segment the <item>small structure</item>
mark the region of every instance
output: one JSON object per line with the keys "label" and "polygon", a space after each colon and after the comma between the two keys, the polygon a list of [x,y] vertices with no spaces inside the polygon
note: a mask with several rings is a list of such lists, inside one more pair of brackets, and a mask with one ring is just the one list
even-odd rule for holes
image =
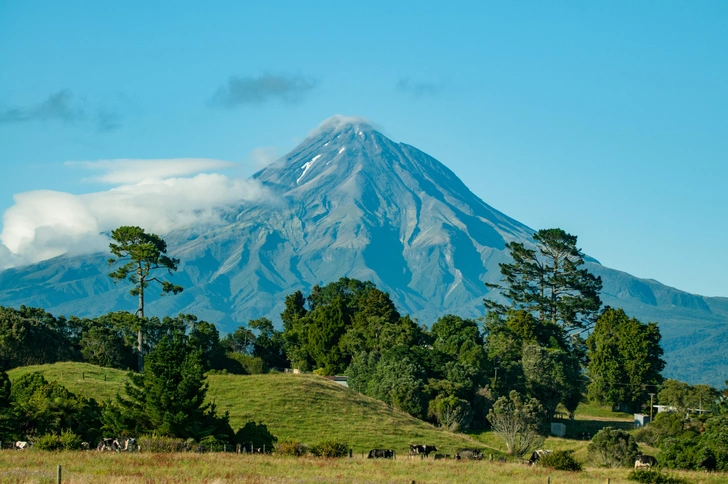
{"label": "small structure", "polygon": [[638,428],[643,427],[649,423],[650,423],[650,416],[645,414],[639,414],[635,413],[634,416],[634,428]]}
{"label": "small structure", "polygon": [[346,376],[325,376],[323,377],[333,382],[348,388],[348,381],[347,383],[348,377]]}
{"label": "small structure", "polygon": [[566,425],[562,423],[552,422],[551,425],[551,432],[552,434],[560,437],[564,437],[566,434]]}

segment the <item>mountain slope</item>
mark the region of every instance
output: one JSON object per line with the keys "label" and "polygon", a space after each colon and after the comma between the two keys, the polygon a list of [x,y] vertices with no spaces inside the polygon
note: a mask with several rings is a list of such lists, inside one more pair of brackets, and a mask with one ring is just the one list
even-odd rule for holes
{"label": "mountain slope", "polygon": [[[402,313],[409,313],[427,325],[449,312],[472,318],[483,315],[482,298],[488,293],[484,283],[499,280],[498,263],[506,261],[505,243],[515,240],[530,243],[531,229],[492,208],[472,193],[450,170],[433,158],[409,145],[392,141],[363,121],[333,117],[284,157],[253,176],[269,189],[270,198],[224,211],[225,223],[215,227],[186,227],[165,235],[172,254],[182,260],[175,282],[187,288],[179,296],[151,299],[148,314],[193,313],[229,330],[250,319],[265,316],[277,321],[287,294],[346,277],[371,280],[390,294]],[[640,319],[660,322],[668,364],[666,375],[691,381],[721,384],[728,376],[728,366],[722,344],[728,337],[728,299],[696,296],[603,267],[591,258],[588,267],[604,279],[604,303],[620,307]],[[82,257],[53,259],[36,265],[0,271],[0,305],[39,305],[54,313],[91,316],[118,309],[136,308],[125,284],[115,285],[110,281],[104,253]]]}

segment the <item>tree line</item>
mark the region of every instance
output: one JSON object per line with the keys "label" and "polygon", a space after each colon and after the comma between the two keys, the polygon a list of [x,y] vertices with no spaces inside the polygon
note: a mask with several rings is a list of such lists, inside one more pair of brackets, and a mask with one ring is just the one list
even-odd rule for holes
{"label": "tree line", "polygon": [[[38,308],[0,308],[0,362],[4,368],[71,360],[85,361],[103,366],[140,371],[131,375],[125,394],[103,408],[101,430],[132,433],[151,431],[187,438],[236,439],[225,419],[204,403],[205,372],[260,373],[291,367],[324,375],[346,374],[351,389],[385,402],[412,415],[452,430],[495,428],[514,413],[522,416],[520,423],[537,436],[548,433],[548,424],[559,410],[571,414],[585,398],[631,411],[640,411],[650,400],[650,393],[657,394],[659,402],[682,407],[681,393],[666,391],[675,385],[661,376],[665,365],[657,322],[643,323],[617,308],[603,307],[600,297],[602,281],[584,269],[584,255],[577,247],[577,238],[557,228],[535,232],[532,245],[515,242],[506,244],[513,262],[500,264],[502,282],[488,285],[484,317],[477,321],[448,313],[428,326],[398,311],[388,294],[371,282],[346,278],[324,285],[314,285],[307,294],[297,290],[285,298],[281,329],[265,318],[252,320],[222,338],[214,324],[189,315],[149,317],[144,314],[144,293],[151,282],[160,283],[162,292],[176,294],[183,290],[158,275],[175,271],[179,261],[167,256],[164,240],[137,227],[122,227],[113,232],[110,265],[124,264],[109,275],[116,281],[129,281],[139,302],[137,313],[115,312],[97,318],[55,317]],[[169,361],[191,373],[193,382],[178,399],[194,403],[190,408],[161,411],[151,401],[165,401],[163,390],[173,383],[158,366]],[[716,404],[717,390],[695,386],[687,393],[703,395],[706,407]],[[193,426],[182,429],[179,414]]]}

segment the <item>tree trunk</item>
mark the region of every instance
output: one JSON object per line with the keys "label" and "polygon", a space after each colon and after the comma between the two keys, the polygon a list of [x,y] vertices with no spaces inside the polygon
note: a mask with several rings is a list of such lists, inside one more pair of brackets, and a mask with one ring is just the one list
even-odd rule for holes
{"label": "tree trunk", "polygon": [[139,326],[137,338],[138,360],[138,369],[139,373],[142,373],[144,364],[143,351],[143,335],[141,326],[144,318],[144,280],[140,278],[139,305],[137,312],[137,316],[139,319]]}

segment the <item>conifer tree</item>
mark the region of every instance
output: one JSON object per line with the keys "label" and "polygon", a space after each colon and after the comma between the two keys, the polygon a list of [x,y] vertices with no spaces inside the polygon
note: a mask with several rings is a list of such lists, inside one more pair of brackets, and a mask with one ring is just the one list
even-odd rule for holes
{"label": "conifer tree", "polygon": [[128,279],[135,286],[131,289],[130,294],[138,297],[138,307],[136,314],[139,319],[139,325],[137,337],[139,372],[142,371],[144,362],[143,355],[143,337],[141,323],[144,319],[145,297],[145,290],[152,281],[161,285],[162,294],[172,293],[177,294],[183,291],[182,287],[161,279],[157,275],[158,271],[165,270],[170,274],[178,268],[179,260],[166,256],[167,248],[166,242],[156,234],[146,233],[144,229],[134,226],[122,226],[112,231],[111,237],[113,241],[109,246],[111,252],[115,257],[108,260],[110,266],[119,263],[124,264],[108,275],[116,282]]}
{"label": "conifer tree", "polygon": [[[486,284],[489,288],[501,291],[515,309],[524,309],[536,313],[540,322],[548,321],[570,330],[590,326],[601,305],[599,294],[602,287],[601,277],[596,277],[583,268],[584,257],[581,251],[576,247],[577,237],[557,228],[540,230],[532,236],[536,244],[536,249],[531,249],[518,242],[511,242],[506,245],[514,262],[499,264],[503,279],[503,284]],[[506,307],[490,299],[484,300],[487,309],[505,314]]]}

